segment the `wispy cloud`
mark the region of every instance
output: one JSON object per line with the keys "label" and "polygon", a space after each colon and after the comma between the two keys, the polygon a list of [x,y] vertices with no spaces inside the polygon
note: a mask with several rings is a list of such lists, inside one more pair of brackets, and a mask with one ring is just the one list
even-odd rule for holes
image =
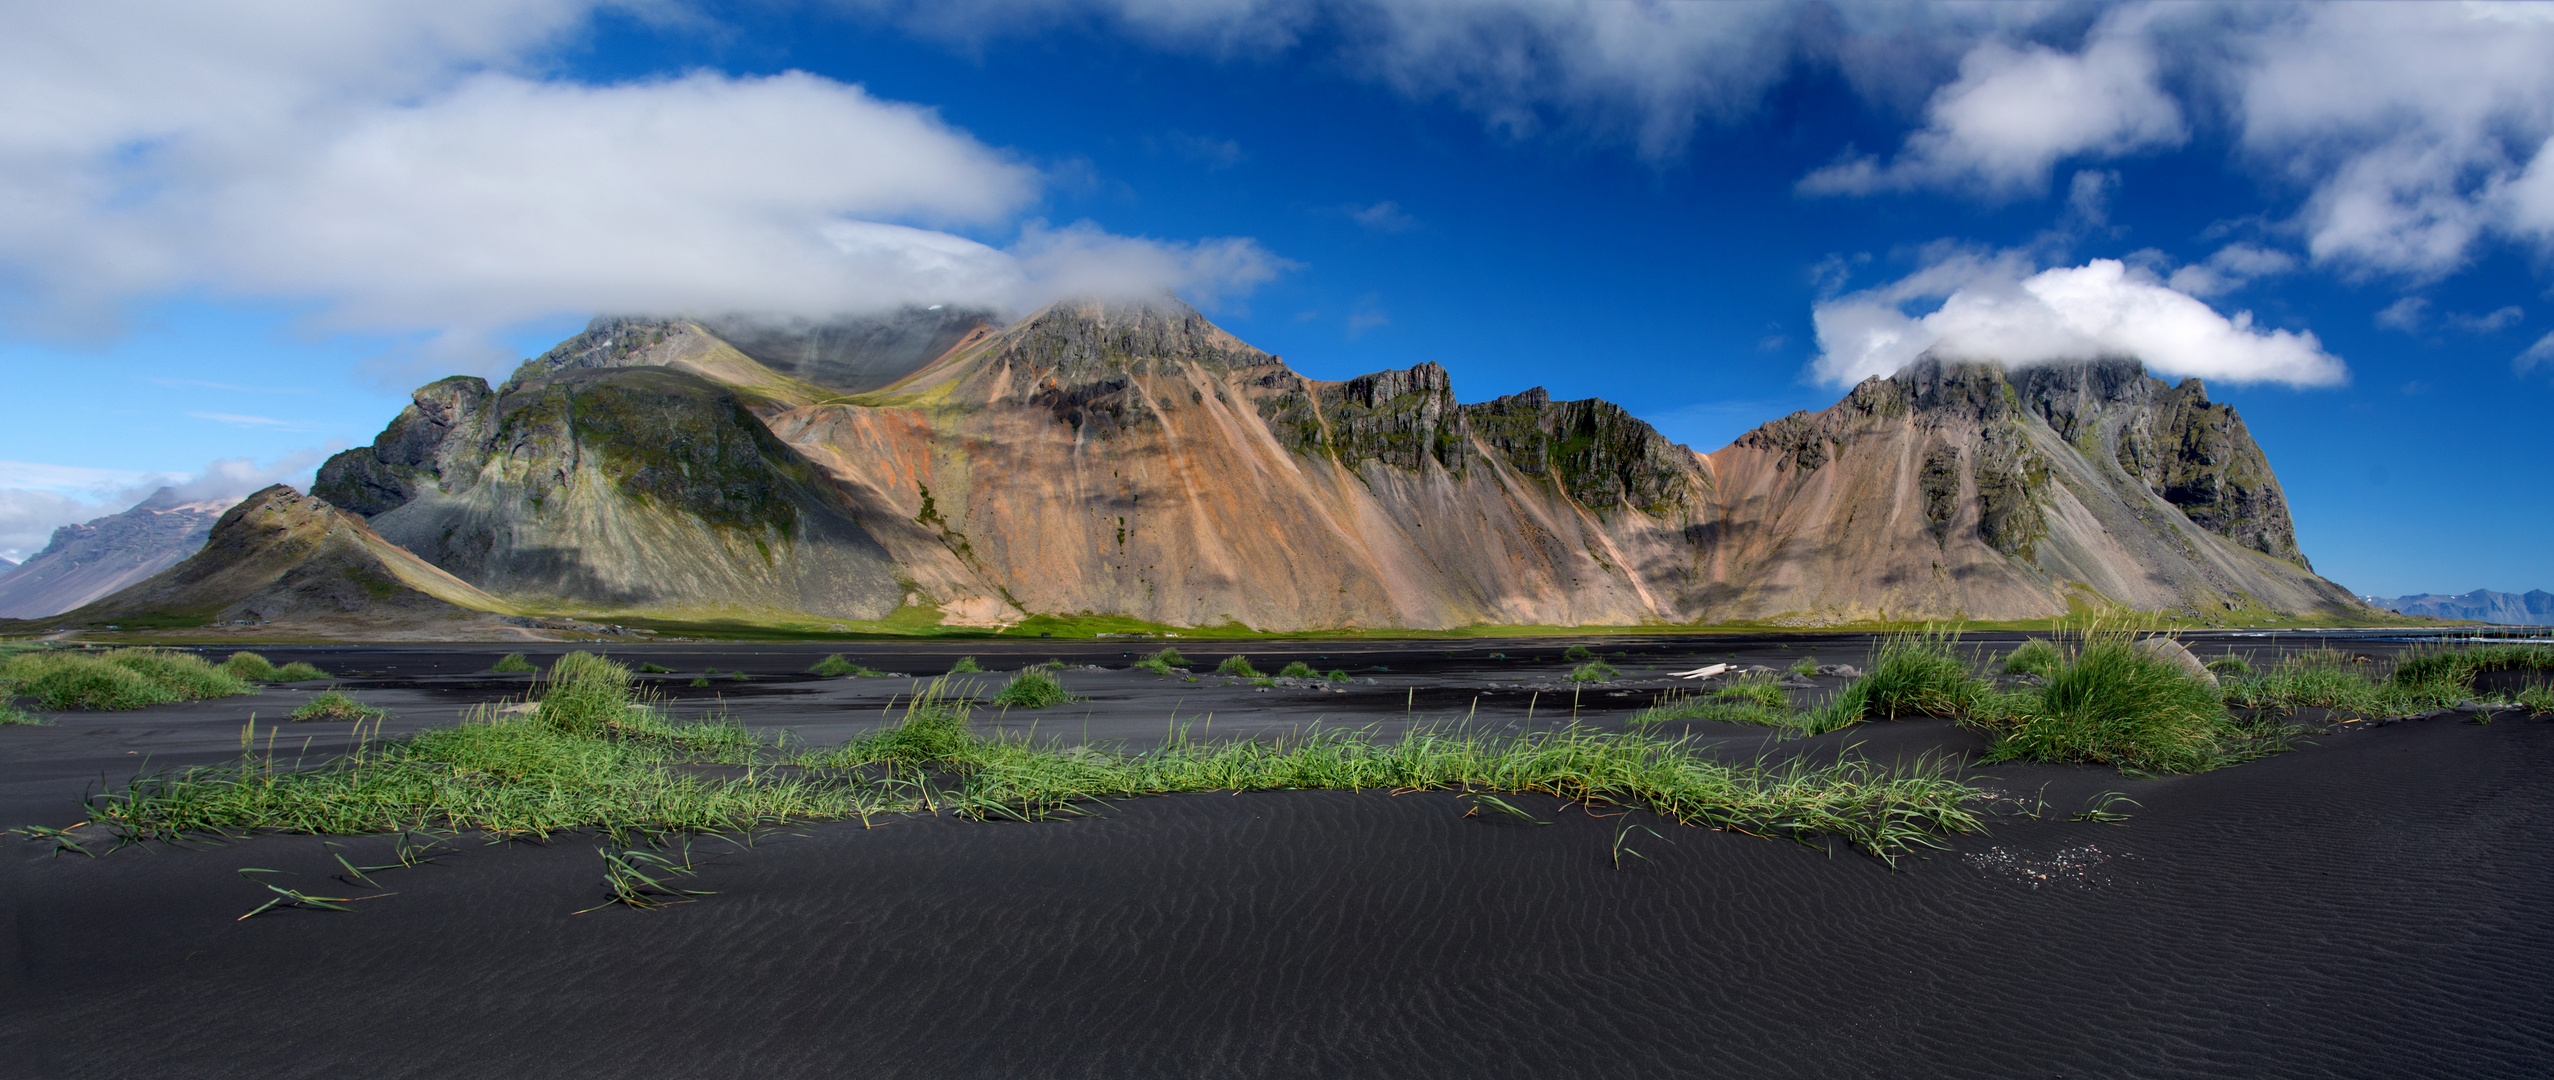
{"label": "wispy cloud", "polygon": [[186,415],[194,418],[208,420],[242,427],[270,429],[280,431],[321,431],[321,426],[307,422],[283,420],[261,416],[218,412],[190,411]]}
{"label": "wispy cloud", "polygon": [[2548,333],[2514,359],[2513,366],[2518,373],[2525,374],[2542,365],[2554,364],[2554,333]]}
{"label": "wispy cloud", "polygon": [[1391,325],[1391,320],[1383,308],[1377,295],[1368,293],[1355,304],[1346,320],[1346,333],[1349,340],[1356,340],[1371,331]]}
{"label": "wispy cloud", "polygon": [[2496,333],[2517,324],[2525,318],[2524,309],[2513,305],[2480,315],[2461,313],[2450,313],[2442,320],[2449,328],[2471,333],[2483,334]]}
{"label": "wispy cloud", "polygon": [[253,386],[198,380],[151,377],[145,381],[164,386],[201,388],[250,393],[303,394],[311,392],[309,388],[284,386]]}
{"label": "wispy cloud", "polygon": [[1340,208],[1350,219],[1359,225],[1373,231],[1391,233],[1407,231],[1417,226],[1417,219],[1408,213],[1395,201],[1386,200],[1369,205],[1352,205]]}

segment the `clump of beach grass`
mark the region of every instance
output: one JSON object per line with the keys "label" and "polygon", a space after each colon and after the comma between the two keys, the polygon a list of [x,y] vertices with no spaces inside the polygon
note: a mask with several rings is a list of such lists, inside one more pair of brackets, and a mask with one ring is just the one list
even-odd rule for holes
{"label": "clump of beach grass", "polygon": [[1566,677],[1568,681],[1576,683],[1586,683],[1607,681],[1617,677],[1619,673],[1613,666],[1602,660],[1590,660],[1571,671]]}
{"label": "clump of beach grass", "polygon": [[2033,638],[2018,646],[2003,658],[2000,669],[2004,674],[2029,674],[2047,678],[2065,663],[2065,656],[2053,641],[2043,638]]}
{"label": "clump of beach grass", "polygon": [[166,650],[133,648],[97,652],[58,650],[19,652],[0,664],[0,677],[18,686],[17,693],[32,698],[46,709],[126,710],[160,704],[240,695],[251,692],[245,680],[194,655]]}
{"label": "clump of beach grass", "polygon": [[2131,633],[2096,629],[2086,632],[2060,652],[2061,660],[2036,695],[2008,695],[1998,701],[2006,707],[1978,721],[1997,736],[1984,757],[1989,761],[2021,760],[2099,764],[2145,773],[2186,773],[2204,771],[2285,749],[2285,730],[2275,725],[2242,723],[2230,714],[2218,688],[2195,678],[2175,664],[2138,649]]}
{"label": "clump of beach grass", "polygon": [[1894,720],[1911,714],[1963,719],[1986,705],[1992,691],[1956,650],[1956,633],[1929,630],[1891,635],[1883,641],[1868,672],[1845,687],[1816,712],[1812,725],[1819,731],[1832,731],[1866,719]]}
{"label": "clump of beach grass", "polygon": [[27,725],[44,725],[48,722],[17,707],[12,699],[18,694],[17,686],[6,680],[0,680],[0,726]]}
{"label": "clump of beach grass", "polygon": [[1227,658],[1215,670],[1217,674],[1245,678],[1257,678],[1263,674],[1255,669],[1245,655],[1237,654]]}
{"label": "clump of beach grass", "polygon": [[2554,647],[2536,643],[2489,643],[2472,645],[2446,644],[2415,649],[2393,664],[2356,658],[2328,647],[2289,654],[2255,672],[2224,679],[2223,697],[2229,706],[2269,714],[2285,714],[2314,707],[2347,719],[2410,715],[2447,708],[2480,696],[2474,685],[2477,674],[2514,670],[2554,670]]}
{"label": "clump of beach grass", "polygon": [[[828,677],[859,677],[870,678],[884,676],[882,672],[851,661],[838,653],[823,658],[810,669],[815,674]],[[744,674],[739,670],[738,675]]]}
{"label": "clump of beach grass", "polygon": [[504,656],[491,667],[490,672],[502,674],[532,673],[540,670],[529,662],[524,653],[512,653]]}
{"label": "clump of beach grass", "polygon": [[674,668],[652,662],[642,662],[636,670],[641,673],[650,674],[671,674],[675,672]]}
{"label": "clump of beach grass", "polygon": [[1276,675],[1282,678],[1298,678],[1311,679],[1321,677],[1319,672],[1304,661],[1296,660],[1288,663]]}
{"label": "clump of beach grass", "polygon": [[2470,688],[2475,676],[2482,673],[2512,670],[2554,671],[2554,646],[2535,643],[2496,643],[2457,647],[2453,646],[2415,651],[2396,665],[2391,680],[2396,686],[2453,685]]}
{"label": "clump of beach grass", "polygon": [[1805,677],[1817,674],[1818,662],[1814,656],[1804,656],[1796,661],[1787,669],[1791,674]]}
{"label": "clump of beach grass", "polygon": [[390,715],[386,709],[362,703],[343,691],[333,687],[321,692],[289,714],[289,719],[295,722],[383,720]]}
{"label": "clump of beach grass", "polygon": [[1584,645],[1574,644],[1564,651],[1563,660],[1575,663],[1593,660],[1596,654],[1590,649]]}
{"label": "clump of beach grass", "polygon": [[1334,683],[1343,683],[1351,681],[1351,676],[1343,669],[1334,669],[1323,677]]}
{"label": "clump of beach grass", "polygon": [[993,705],[1014,708],[1040,709],[1070,702],[1077,699],[1065,690],[1051,669],[1044,665],[1031,665],[1018,672],[990,700]]}
{"label": "clump of beach grass", "polygon": [[263,682],[294,682],[324,679],[330,677],[324,671],[307,662],[295,661],[279,666],[256,652],[240,651],[230,655],[220,666],[223,670],[244,681]]}
{"label": "clump of beach grass", "polygon": [[984,670],[974,656],[965,656],[960,658],[950,667],[949,674],[955,674],[980,673]]}

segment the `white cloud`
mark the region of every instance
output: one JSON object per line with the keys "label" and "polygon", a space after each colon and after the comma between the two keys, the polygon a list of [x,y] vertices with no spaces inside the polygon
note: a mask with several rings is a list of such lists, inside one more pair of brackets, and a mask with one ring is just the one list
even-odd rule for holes
{"label": "white cloud", "polygon": [[[2347,370],[2310,333],[2255,329],[2249,311],[2227,318],[2203,303],[2115,260],[2097,259],[2079,267],[2059,267],[2019,276],[2016,258],[1968,254],[1942,260],[1897,283],[1823,302],[1813,312],[1822,351],[1812,368],[1823,381],[1840,385],[1894,372],[1928,351],[1944,358],[1996,361],[2010,366],[2110,356],[2135,357],[2160,376],[2195,376],[2238,383],[2275,382],[2304,387],[2344,382]],[[1917,317],[1904,311],[1907,303],[1940,298],[1937,309]]]}
{"label": "white cloud", "polygon": [[2541,365],[2554,364],[2554,333],[2548,333],[2515,358],[2513,364],[2515,371],[2524,375]]}
{"label": "white cloud", "polygon": [[[0,285],[14,286],[14,317],[98,329],[132,299],[182,290],[311,304],[317,327],[424,335],[418,351],[442,361],[497,358],[480,343],[498,328],[567,313],[746,310],[822,314],[922,299],[1018,308],[1075,286],[1238,296],[1285,264],[1244,239],[1175,243],[1109,236],[1086,224],[1055,232],[1029,227],[1007,251],[946,230],[1009,235],[1041,196],[1041,173],[921,108],[803,72],[744,78],[711,73],[598,87],[546,80],[529,73],[540,52],[580,29],[594,4],[572,0],[408,5],[387,0],[211,7],[166,0],[157,4],[17,6],[0,16],[0,100],[60,104],[0,111]],[[1057,259],[1057,233],[1068,233],[1082,257]]]}
{"label": "white cloud", "polygon": [[1808,194],[1858,194],[1923,187],[1954,187],[1993,199],[2045,192],[2056,162],[2075,156],[2111,157],[2182,144],[2188,136],[2179,105],[2160,88],[2153,46],[2143,33],[2141,9],[2125,9],[2105,18],[2080,52],[2066,53],[2040,44],[1987,40],[1961,59],[1958,79],[1935,92],[1927,108],[1927,126],[1911,135],[1896,159],[1885,164],[1869,156],[1850,156],[1803,178],[1799,189]]}
{"label": "white cloud", "polygon": [[2554,24],[2543,5],[2337,4],[2294,7],[2241,39],[2233,78],[2236,114],[2246,146],[2258,159],[2286,172],[2310,191],[2301,221],[2315,259],[2348,269],[2435,278],[2460,268],[2479,239],[2501,230],[2554,243],[2554,166],[2543,154],[2554,128]]}

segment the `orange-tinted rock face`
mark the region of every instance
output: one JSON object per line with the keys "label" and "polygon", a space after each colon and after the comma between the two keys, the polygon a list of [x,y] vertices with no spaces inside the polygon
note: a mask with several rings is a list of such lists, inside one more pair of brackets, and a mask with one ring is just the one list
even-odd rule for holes
{"label": "orange-tinted rock face", "polygon": [[[2341,610],[2349,598],[2296,563],[2276,485],[2231,411],[2113,363],[2088,384],[1929,362],[1859,387],[1833,409],[1777,420],[1707,457],[1669,443],[1622,409],[1601,401],[1552,402],[1539,390],[1465,406],[1435,364],[1335,383],[1306,379],[1176,304],[1061,304],[997,332],[967,331],[950,350],[878,389],[854,394],[769,370],[697,322],[612,320],[465,409],[426,391],[376,447],[344,454],[322,471],[322,491],[414,493],[374,512],[374,525],[475,585],[564,605],[734,607],[877,619],[900,605],[936,606],[949,622],[996,625],[1036,614],[1109,614],[1177,625],[1239,623],[1259,629],[2050,616],[2077,602],[2169,609]],[[611,462],[652,461],[656,487],[634,486]],[[880,360],[852,355],[841,367],[877,379]],[[713,508],[698,491],[765,493]],[[660,446],[632,449],[650,422],[664,429]],[[455,434],[423,446],[438,422]]]}

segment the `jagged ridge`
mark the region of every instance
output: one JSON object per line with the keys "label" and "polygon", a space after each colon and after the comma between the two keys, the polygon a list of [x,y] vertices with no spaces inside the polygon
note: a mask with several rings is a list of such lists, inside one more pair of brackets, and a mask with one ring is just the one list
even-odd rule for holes
{"label": "jagged ridge", "polygon": [[2127,360],[2022,369],[1930,361],[1858,386],[1833,408],[1772,421],[1707,457],[1675,445],[1619,407],[1599,400],[1552,402],[1540,388],[1466,406],[1434,363],[1337,382],[1307,379],[1177,303],[1057,305],[999,331],[969,330],[947,351],[874,391],[846,396],[763,365],[694,320],[604,320],[492,391],[473,379],[430,384],[373,447],[331,460],[318,488],[473,582],[575,608],[718,604],[861,619],[916,604],[958,621],[1001,624],[1037,612],[1114,614],[1173,624],[1239,623],[1264,628],[2047,616],[2077,605],[2347,613],[2365,609],[2305,567],[2274,477],[2239,419],[2194,380],[2170,387]]}

